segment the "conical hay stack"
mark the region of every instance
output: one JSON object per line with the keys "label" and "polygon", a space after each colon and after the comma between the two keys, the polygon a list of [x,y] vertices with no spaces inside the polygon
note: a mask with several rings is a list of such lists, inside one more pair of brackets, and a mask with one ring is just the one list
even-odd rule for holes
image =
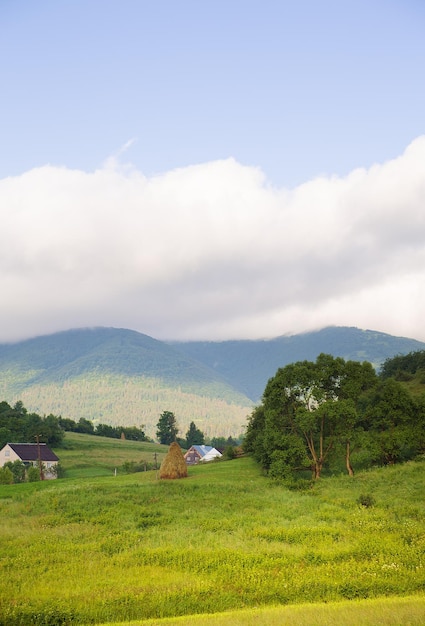
{"label": "conical hay stack", "polygon": [[188,476],[187,467],[181,448],[175,441],[170,446],[169,450],[161,465],[159,475],[160,479],[174,479],[183,478]]}

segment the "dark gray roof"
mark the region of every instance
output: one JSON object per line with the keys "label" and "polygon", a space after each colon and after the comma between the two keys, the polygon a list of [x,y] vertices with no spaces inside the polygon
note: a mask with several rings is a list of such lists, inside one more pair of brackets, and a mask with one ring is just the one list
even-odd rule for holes
{"label": "dark gray roof", "polygon": [[[38,444],[26,443],[7,443],[13,450],[21,459],[23,461],[37,461],[39,457]],[[59,459],[51,449],[44,443],[39,443],[40,453],[40,457],[42,461],[58,461]]]}

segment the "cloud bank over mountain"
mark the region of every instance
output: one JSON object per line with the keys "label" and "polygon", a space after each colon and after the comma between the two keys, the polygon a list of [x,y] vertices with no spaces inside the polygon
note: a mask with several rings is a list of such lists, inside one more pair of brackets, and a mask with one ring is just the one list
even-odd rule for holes
{"label": "cloud bank over mountain", "polygon": [[0,341],[10,341],[69,328],[91,326],[114,326],[134,329],[160,339],[217,339],[270,337],[333,325],[351,325],[424,340],[425,294],[425,135],[412,142],[398,158],[364,169],[356,169],[345,177],[318,177],[292,189],[272,187],[259,169],[245,166],[232,158],[195,165],[148,177],[129,164],[121,162],[122,154],[108,160],[101,169],[91,172],[47,166],[0,180],[0,285],[3,299],[0,309]]}

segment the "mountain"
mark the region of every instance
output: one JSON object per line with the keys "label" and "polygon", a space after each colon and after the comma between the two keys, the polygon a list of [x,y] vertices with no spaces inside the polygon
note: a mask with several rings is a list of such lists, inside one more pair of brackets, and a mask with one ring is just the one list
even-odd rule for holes
{"label": "mountain", "polygon": [[182,342],[173,344],[187,355],[213,369],[220,374],[235,388],[250,398],[253,402],[258,403],[261,397],[268,379],[274,375],[279,367],[301,360],[315,360],[320,353],[326,353],[342,357],[346,360],[370,361],[377,370],[386,359],[398,355],[425,349],[425,343],[412,339],[394,336],[371,330],[363,330],[353,327],[328,327],[321,330],[290,336],[283,336],[268,340],[248,340],[213,342]]}
{"label": "mountain", "polygon": [[12,344],[0,344],[0,398],[12,402],[20,399],[29,410],[43,414],[51,413],[76,420],[82,417],[98,422],[125,425],[145,426],[148,435],[154,437],[159,416],[165,410],[172,410],[176,415],[180,428],[180,434],[184,435],[191,421],[211,436],[222,434],[227,436],[239,434],[252,408],[252,401],[231,386],[220,373],[191,358],[177,348],[137,332],[125,329],[96,328],[65,331]]}
{"label": "mountain", "polygon": [[111,328],[96,328],[71,330],[12,344],[0,344],[0,367],[11,364],[32,373],[27,382],[33,383],[60,382],[93,371],[105,371],[129,376],[142,375],[161,379],[172,385],[181,385],[188,387],[194,384],[211,384],[212,379],[225,384],[222,376],[201,363],[194,360],[172,346],[135,331]]}
{"label": "mountain", "polygon": [[315,332],[258,341],[191,342],[162,342],[140,333],[126,329],[102,328],[71,330],[11,344],[0,344],[0,399],[12,403],[20,399],[29,410],[42,414],[51,413],[76,420],[81,417],[102,423],[144,427],[149,436],[154,437],[159,416],[166,409],[175,413],[182,437],[192,421],[209,436],[237,436],[242,432],[254,404],[259,401],[268,379],[282,366],[298,360],[313,360],[322,352],[355,360],[368,360],[378,368],[386,359],[397,355],[425,349],[425,344],[414,340],[356,328],[331,327]]}

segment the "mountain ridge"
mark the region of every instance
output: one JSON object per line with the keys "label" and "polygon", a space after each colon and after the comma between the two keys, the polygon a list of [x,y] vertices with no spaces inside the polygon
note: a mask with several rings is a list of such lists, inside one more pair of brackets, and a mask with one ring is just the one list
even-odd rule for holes
{"label": "mountain ridge", "polygon": [[182,435],[192,420],[209,436],[237,436],[242,432],[251,409],[260,399],[268,379],[273,376],[278,368],[297,360],[314,360],[321,351],[352,360],[368,360],[378,367],[388,358],[425,348],[425,342],[352,327],[329,327],[316,331],[264,340],[238,340],[219,342],[163,342],[133,330],[101,327],[69,330],[12,343],[0,344],[0,398],[12,403],[20,399],[30,411],[60,415],[77,420],[81,417],[114,425],[146,427],[147,434],[153,438],[161,411],[168,410],[175,412]]}
{"label": "mountain ridge", "polygon": [[[174,342],[184,352],[219,372],[230,382],[255,402],[259,401],[268,379],[275,374],[278,368],[299,360],[315,360],[318,355],[323,352],[349,360],[369,361],[378,370],[385,360],[399,354],[406,354],[413,351],[425,349],[425,343],[414,339],[395,336],[373,330],[365,330],[354,327],[329,326],[318,330],[292,335],[282,335],[273,339],[250,340],[237,340],[217,342]],[[240,351],[237,364],[235,357]]]}

